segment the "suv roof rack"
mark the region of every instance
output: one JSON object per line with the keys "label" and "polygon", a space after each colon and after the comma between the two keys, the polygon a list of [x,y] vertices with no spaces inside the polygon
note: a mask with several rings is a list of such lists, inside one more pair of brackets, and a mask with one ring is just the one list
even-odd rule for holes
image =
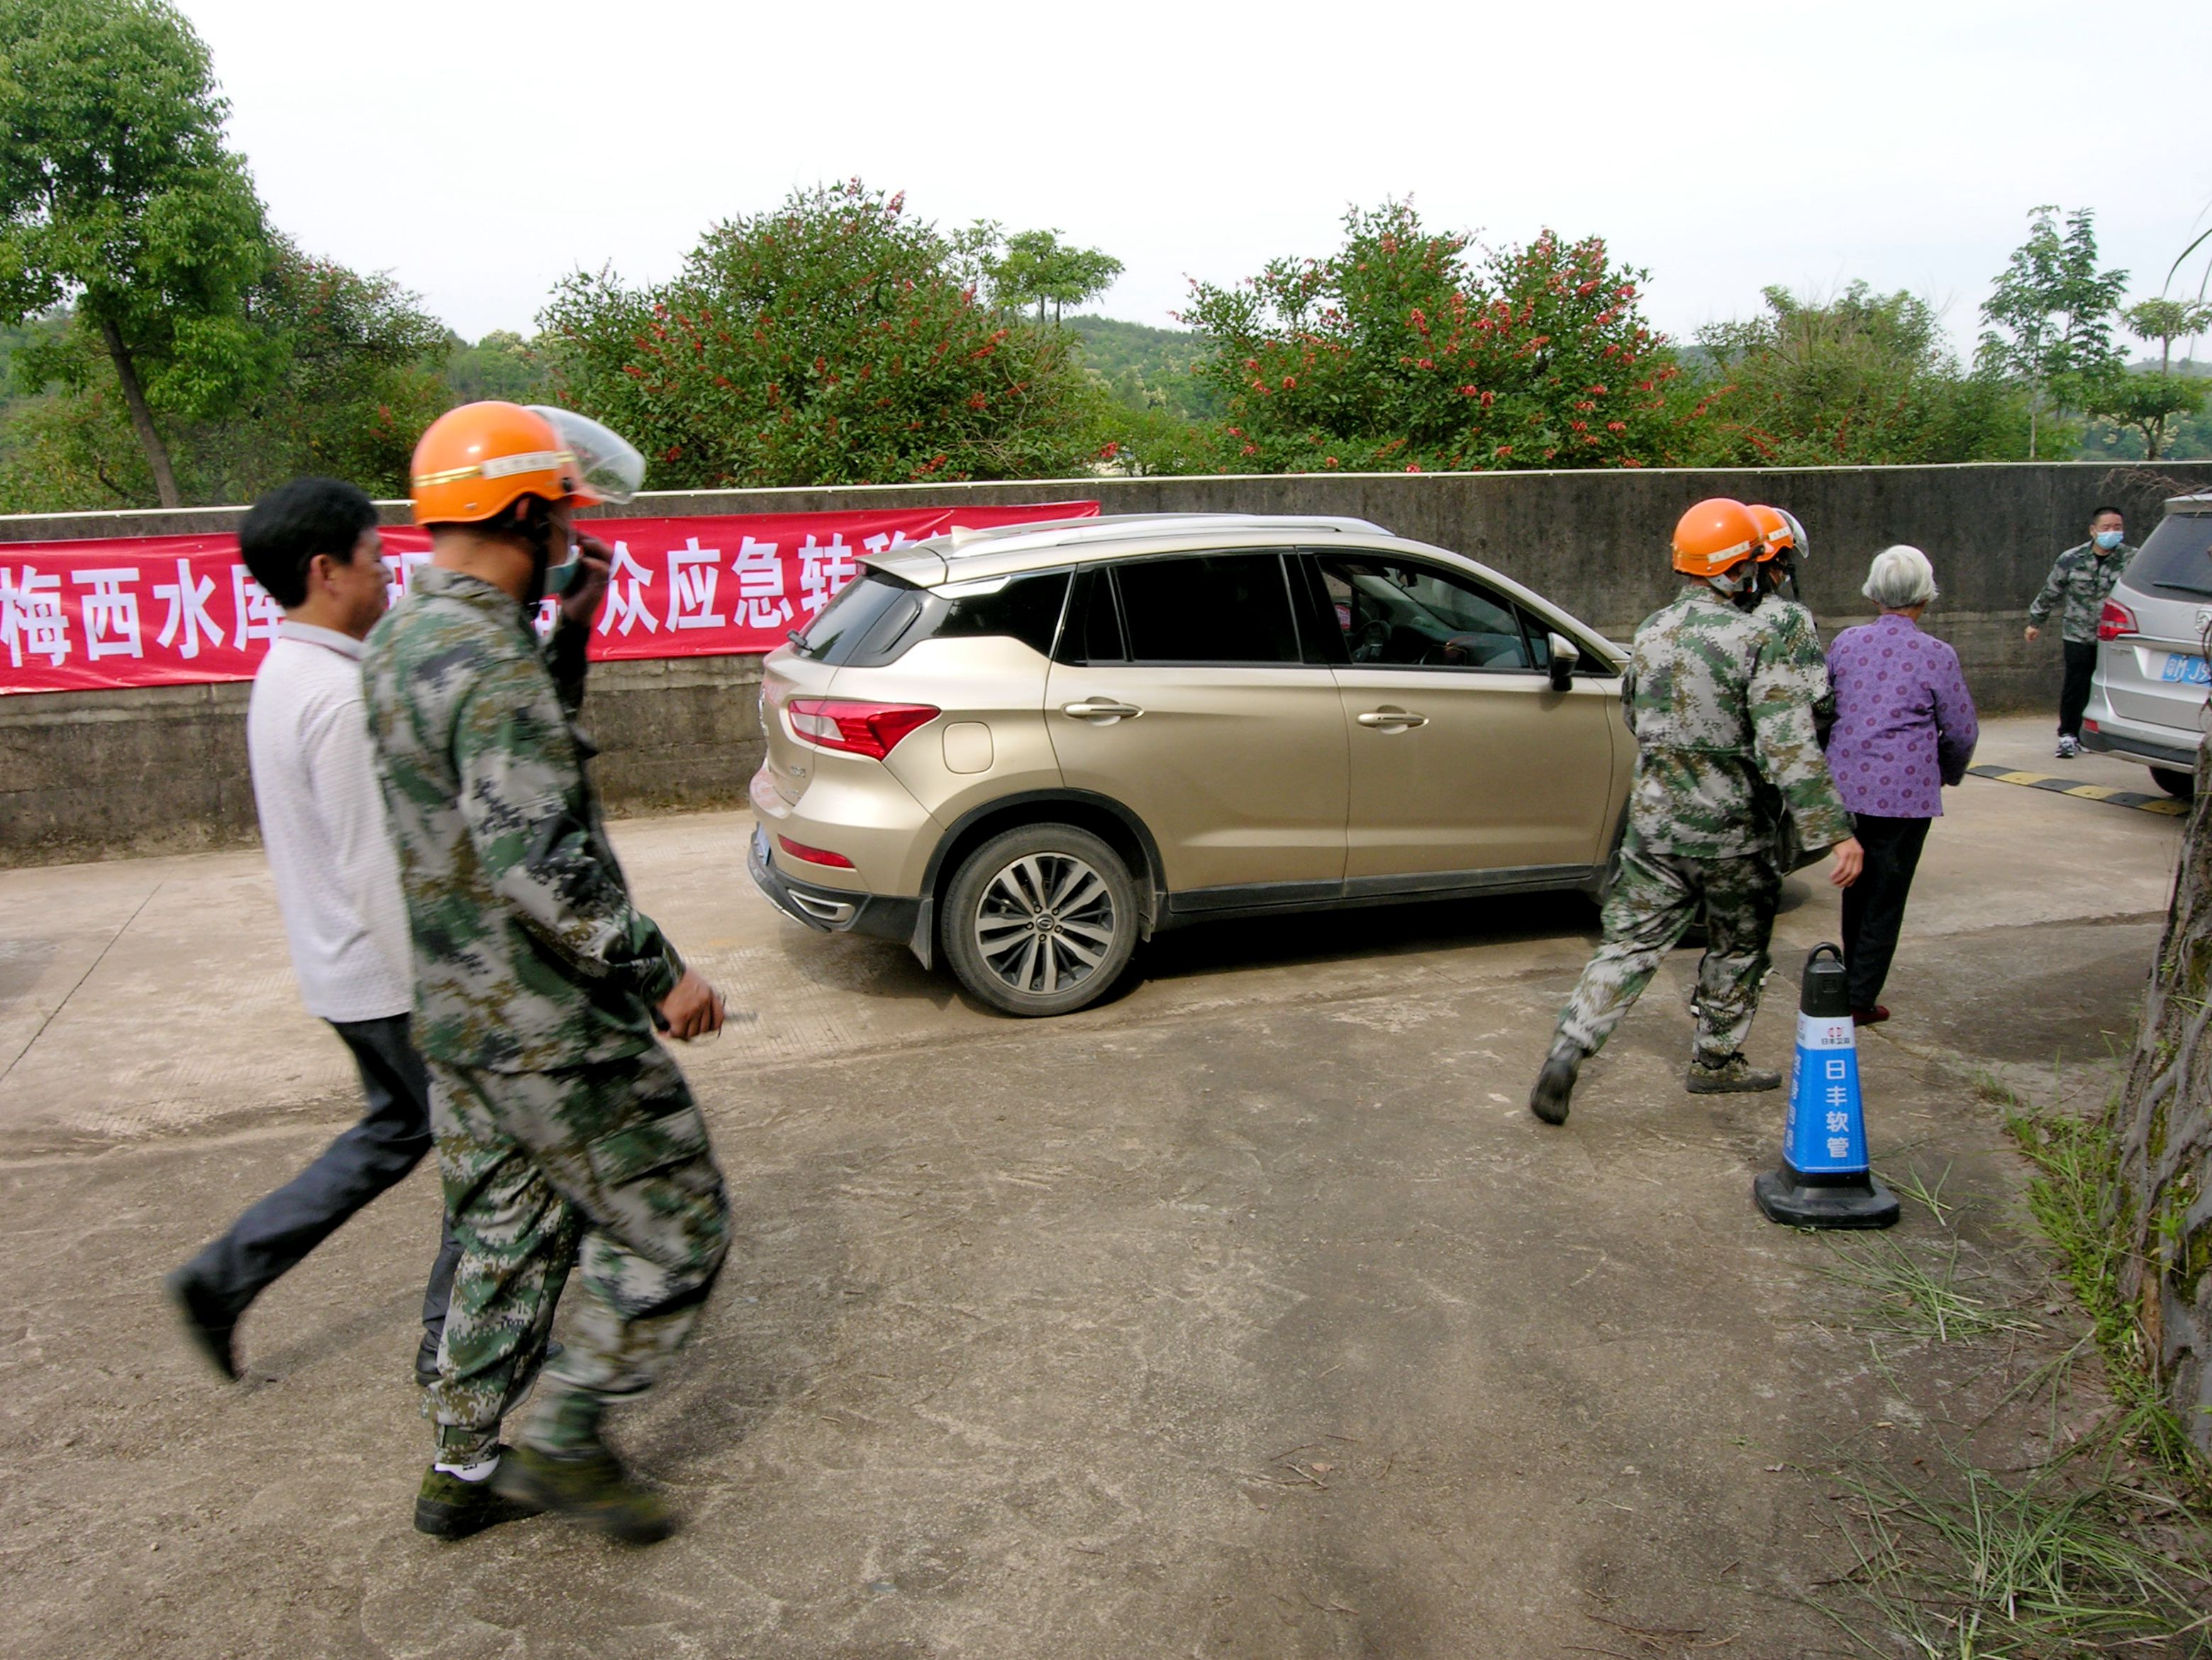
{"label": "suv roof rack", "polygon": [[1281,530],[1312,532],[1388,535],[1391,533],[1370,521],[1350,517],[1319,515],[1279,515],[1231,513],[1160,513],[1104,515],[975,529],[957,528],[928,540],[942,544],[947,558],[986,551],[1003,551],[1033,543],[1054,545],[1087,544],[1166,532],[1224,530]]}
{"label": "suv roof rack", "polygon": [[1394,539],[1391,532],[1366,520],[1343,516],[1169,513],[1106,516],[949,532],[862,556],[862,565],[925,587],[1010,575],[1085,557],[1087,550],[1111,553],[1151,542],[1175,548],[1189,539],[1209,538],[1315,538],[1342,535]]}

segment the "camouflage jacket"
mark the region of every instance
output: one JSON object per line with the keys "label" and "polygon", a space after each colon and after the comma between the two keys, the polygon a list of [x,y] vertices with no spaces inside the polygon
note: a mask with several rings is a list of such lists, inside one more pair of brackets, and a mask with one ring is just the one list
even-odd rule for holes
{"label": "camouflage jacket", "polygon": [[680,978],[684,964],[656,925],[634,908],[584,767],[597,750],[575,723],[582,699],[588,630],[564,623],[541,649],[518,602],[491,583],[429,563],[416,569],[412,593],[370,634],[363,666],[368,714],[410,918],[416,982],[415,1046],[428,1060],[507,1072],[569,1068],[639,1053],[654,1042],[650,1010]]}
{"label": "camouflage jacket", "polygon": [[1686,585],[1675,600],[1646,620],[1638,629],[1623,690],[1626,716],[1640,748],[1630,804],[1631,830],[1645,848],[1698,859],[1775,851],[1778,819],[1786,812],[1796,842],[1808,852],[1832,845],[1852,835],[1852,821],[1838,793],[1815,734],[1815,705],[1832,693],[1817,634],[1802,605],[1770,599],[1747,612],[1703,585]]}
{"label": "camouflage jacket", "polygon": [[2039,628],[2056,609],[2061,612],[2061,638],[2079,643],[2095,643],[2101,606],[2137,550],[2127,543],[2101,556],[2093,542],[2086,542],[2059,554],[2043,587],[2030,605],[2027,616],[2030,623]]}

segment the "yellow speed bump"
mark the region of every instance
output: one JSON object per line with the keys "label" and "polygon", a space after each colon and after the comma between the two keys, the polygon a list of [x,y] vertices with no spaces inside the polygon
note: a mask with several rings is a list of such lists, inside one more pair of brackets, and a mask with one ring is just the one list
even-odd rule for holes
{"label": "yellow speed bump", "polygon": [[1969,775],[1996,782],[2035,788],[2083,800],[2101,802],[2169,817],[2186,816],[2191,803],[2160,794],[2130,792],[2101,785],[2076,783],[2062,777],[2006,769],[1992,764],[1970,767]]}

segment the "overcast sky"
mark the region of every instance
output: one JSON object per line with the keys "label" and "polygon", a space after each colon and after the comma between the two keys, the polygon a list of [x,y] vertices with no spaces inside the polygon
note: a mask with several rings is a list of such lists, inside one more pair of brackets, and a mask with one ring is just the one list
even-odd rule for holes
{"label": "overcast sky", "polygon": [[1925,0],[1826,5],[1676,0],[1669,3],[1300,5],[1130,0],[1109,9],[890,6],[866,0],[774,7],[688,0],[507,4],[483,0],[183,0],[233,103],[232,131],[278,225],[311,252],[396,277],[463,335],[530,327],[551,284],[567,271],[609,264],[631,282],[664,278],[712,222],[772,206],[793,188],[856,174],[947,228],[984,216],[1013,228],[1050,227],[1123,259],[1127,271],[1098,308],[1117,317],[1166,325],[1193,277],[1232,282],[1276,255],[1328,252],[1346,207],[1410,194],[1427,224],[1518,242],[1543,227],[1607,237],[1617,257],[1650,270],[1649,314],[1673,334],[1755,309],[1765,283],[1826,293],[1854,278],[1923,294],[1970,343],[1978,306],[2039,203],[2095,208],[2104,258],[2134,272],[2133,297],[2154,293],[2212,198],[2212,121],[2198,76],[2204,0]]}

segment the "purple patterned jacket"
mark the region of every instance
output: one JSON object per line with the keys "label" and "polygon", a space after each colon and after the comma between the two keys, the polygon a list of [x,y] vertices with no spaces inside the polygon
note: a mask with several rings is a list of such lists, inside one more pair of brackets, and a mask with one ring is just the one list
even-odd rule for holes
{"label": "purple patterned jacket", "polygon": [[1894,818],[1942,817],[1941,786],[1961,781],[1978,738],[1978,717],[1958,658],[1949,644],[1921,632],[1910,618],[1890,612],[1873,623],[1843,630],[1827,653],[1838,712],[1826,745],[1827,760],[1845,804],[1853,812]]}

